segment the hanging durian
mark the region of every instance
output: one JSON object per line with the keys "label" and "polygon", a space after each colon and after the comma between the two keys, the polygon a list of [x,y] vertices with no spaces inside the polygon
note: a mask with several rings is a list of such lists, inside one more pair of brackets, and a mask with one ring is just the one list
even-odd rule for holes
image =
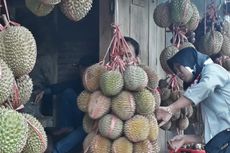
{"label": "hanging durian", "polygon": [[65,16],[71,20],[75,21],[79,21],[80,20],[86,16],[90,10],[92,6],[93,1],[91,0],[63,0],[60,4],[61,10]]}

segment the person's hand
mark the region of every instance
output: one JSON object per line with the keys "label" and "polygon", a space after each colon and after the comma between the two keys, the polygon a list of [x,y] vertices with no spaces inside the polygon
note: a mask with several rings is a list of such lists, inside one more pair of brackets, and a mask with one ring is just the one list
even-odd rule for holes
{"label": "person's hand", "polygon": [[169,147],[175,151],[176,152],[184,145],[185,141],[185,136],[183,135],[178,135],[174,137],[170,140],[168,142]]}
{"label": "person's hand", "polygon": [[173,114],[172,114],[170,106],[166,106],[168,107],[159,107],[158,110],[157,108],[155,112],[157,120],[160,121],[159,126],[160,127],[168,122],[171,118]]}
{"label": "person's hand", "polygon": [[35,102],[36,103],[40,103],[40,102],[42,99],[44,95],[44,91],[41,91],[36,95],[34,103]]}

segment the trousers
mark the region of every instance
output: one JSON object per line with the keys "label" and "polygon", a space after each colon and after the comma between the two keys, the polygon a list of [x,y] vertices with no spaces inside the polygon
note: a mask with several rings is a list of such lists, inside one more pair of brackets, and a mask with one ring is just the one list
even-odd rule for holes
{"label": "trousers", "polygon": [[206,153],[230,153],[230,128],[229,128],[222,131],[215,136],[205,145],[205,149]]}

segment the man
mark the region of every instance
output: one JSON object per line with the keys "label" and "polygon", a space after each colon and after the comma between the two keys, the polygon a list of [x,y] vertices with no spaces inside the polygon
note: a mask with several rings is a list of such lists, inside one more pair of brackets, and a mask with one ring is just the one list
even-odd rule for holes
{"label": "man", "polygon": [[[98,59],[94,57],[90,56],[84,56],[84,57],[80,59],[78,65],[78,69],[80,74],[78,76],[77,75],[75,80],[72,80],[55,84],[49,85],[36,96],[35,101],[37,103],[41,101],[45,96],[56,95],[59,97],[57,101],[56,108],[57,115],[56,116],[56,126],[55,130],[50,133],[54,137],[62,137],[63,135],[67,135],[65,137],[56,142],[54,146],[53,153],[64,153],[68,152],[76,146],[80,146],[83,141],[86,134],[83,129],[82,125],[82,121],[84,114],[82,111],[80,111],[76,104],[76,100],[78,95],[84,90],[81,77],[82,77],[83,73],[87,67],[94,64],[98,62]],[[46,102],[42,104],[49,103],[51,103],[51,101],[44,101]]]}

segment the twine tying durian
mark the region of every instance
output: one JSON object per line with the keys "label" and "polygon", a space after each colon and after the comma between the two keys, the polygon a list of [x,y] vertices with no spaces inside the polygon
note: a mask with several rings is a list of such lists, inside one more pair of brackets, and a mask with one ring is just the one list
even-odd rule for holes
{"label": "twine tying durian", "polygon": [[113,24],[112,26],[113,28],[113,36],[108,48],[104,57],[102,63],[104,63],[106,58],[108,56],[108,52],[109,54],[110,61],[104,65],[106,66],[108,70],[118,70],[122,73],[125,69],[127,65],[137,64],[139,62],[135,59],[135,55],[133,55],[133,54],[127,43],[122,35],[118,25]]}

